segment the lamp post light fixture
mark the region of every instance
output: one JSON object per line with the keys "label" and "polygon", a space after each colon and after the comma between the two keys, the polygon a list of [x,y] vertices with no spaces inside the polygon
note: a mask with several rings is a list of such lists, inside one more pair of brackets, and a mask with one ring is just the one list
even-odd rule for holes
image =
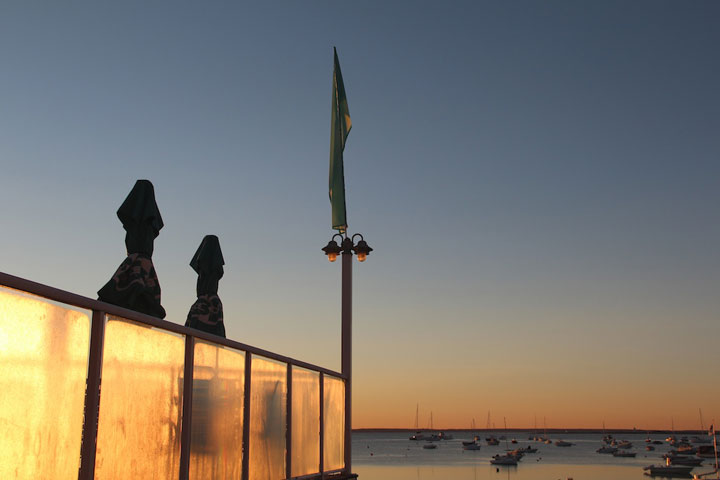
{"label": "lamp post light fixture", "polygon": [[[368,254],[373,250],[364,240],[363,236],[359,233],[348,237],[338,233],[334,235],[323,250],[327,256],[330,262],[335,262],[338,254],[342,254],[341,319],[342,326],[341,331],[341,372],[344,376],[345,386],[344,448],[345,473],[351,476],[351,440],[352,422],[351,399],[352,391],[351,387],[352,369],[352,261],[353,251],[357,256],[358,261],[364,262]],[[340,237],[341,243],[339,244],[335,241],[335,237]],[[353,240],[357,237],[361,238],[356,244]]]}
{"label": "lamp post light fixture", "polygon": [[[342,234],[335,234],[331,239],[326,246],[322,248],[330,262],[335,262],[339,253],[352,255],[353,251],[357,256],[358,261],[364,262],[369,254],[373,250],[364,239],[362,235],[358,233],[348,237],[343,238]],[[341,237],[341,246],[335,241],[335,237]],[[354,238],[358,236],[361,238],[356,245],[354,242]]]}

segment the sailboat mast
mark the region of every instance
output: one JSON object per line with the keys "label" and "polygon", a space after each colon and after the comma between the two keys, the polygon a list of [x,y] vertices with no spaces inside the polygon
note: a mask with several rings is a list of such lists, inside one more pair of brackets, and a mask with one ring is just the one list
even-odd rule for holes
{"label": "sailboat mast", "polygon": [[506,450],[510,450],[509,449],[507,438],[507,430],[506,419],[507,418],[503,417],[504,423],[505,436]]}

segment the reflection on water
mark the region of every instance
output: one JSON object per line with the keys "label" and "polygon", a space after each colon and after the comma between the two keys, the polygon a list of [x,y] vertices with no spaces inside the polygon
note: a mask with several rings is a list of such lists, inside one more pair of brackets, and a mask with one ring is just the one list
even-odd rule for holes
{"label": "reflection on water", "polygon": [[361,479],[384,480],[497,480],[562,479],[573,478],[579,480],[612,480],[649,479],[639,469],[623,466],[591,465],[533,465],[526,469],[522,463],[517,467],[494,467],[487,462],[483,464],[470,466],[430,466],[372,465],[362,464],[354,465],[353,469]]}
{"label": "reflection on water", "polygon": [[[497,446],[488,446],[483,442],[480,451],[463,451],[462,440],[467,440],[470,434],[456,431],[454,440],[438,442],[435,450],[422,449],[423,442],[409,441],[406,433],[353,433],[353,470],[361,479],[384,480],[519,480],[544,479],[607,480],[641,480],[650,478],[643,474],[643,467],[655,463],[664,463],[660,456],[670,449],[669,445],[658,446],[657,451],[649,452],[645,450],[645,434],[629,434],[619,436],[634,443],[632,451],[637,452],[637,458],[616,458],[611,455],[604,455],[594,452],[601,444],[601,434],[567,434],[562,438],[575,444],[571,447],[563,448],[527,440],[528,434],[517,434],[519,444],[507,446],[512,448],[530,445],[539,449],[536,454],[527,454],[516,467],[497,467],[488,463],[494,454],[504,453],[507,447],[503,442]],[[710,470],[710,466],[697,468],[697,472]],[[665,436],[658,434],[652,437],[662,441]]]}

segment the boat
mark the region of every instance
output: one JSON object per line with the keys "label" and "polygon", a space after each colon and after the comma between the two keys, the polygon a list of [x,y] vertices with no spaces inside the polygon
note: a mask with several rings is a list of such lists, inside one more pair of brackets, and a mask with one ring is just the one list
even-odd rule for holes
{"label": "boat", "polygon": [[690,466],[655,465],[651,465],[643,468],[649,475],[654,476],[681,476],[685,477],[689,476],[691,471],[694,468]]}
{"label": "boat", "polygon": [[538,439],[537,432],[537,417],[535,414],[534,426],[533,435],[528,437],[528,440],[536,440]]}
{"label": "boat", "polygon": [[557,440],[555,443],[556,446],[561,447],[569,447],[573,445],[573,443],[562,440]]}
{"label": "boat", "polygon": [[[707,444],[712,443],[712,441],[710,437],[710,434],[706,437],[694,436],[690,438],[691,443],[692,443],[699,444],[697,443]],[[702,413],[702,411],[699,407],[700,427],[700,431],[703,432],[705,431],[704,427]]]}
{"label": "boat", "polygon": [[491,436],[486,438],[485,440],[488,446],[493,446],[499,445],[499,440],[493,436],[491,434]]}
{"label": "boat", "polygon": [[[428,436],[423,437],[426,441],[433,442],[442,440],[441,433],[441,434],[432,433]],[[431,410],[430,415],[429,426],[429,430],[432,431],[433,429],[433,414]]]}
{"label": "boat", "polygon": [[632,458],[636,457],[636,452],[622,451],[618,450],[614,452],[611,454],[615,457],[625,457]]}
{"label": "boat", "polygon": [[683,455],[687,456],[697,454],[698,448],[687,445],[688,446],[682,446],[675,449],[671,450],[663,456],[674,456]]}
{"label": "boat", "polygon": [[713,446],[711,445],[699,445],[695,454],[699,457],[704,458],[715,458],[715,450]]}
{"label": "boat", "polygon": [[[713,476],[716,480],[720,480],[720,470],[718,465],[717,446],[717,440],[715,435],[714,424],[710,426],[709,435],[713,440],[712,451],[715,462],[715,466],[714,470],[706,472],[696,474],[693,476],[694,480],[708,480]],[[698,445],[698,457],[701,451],[705,455],[709,454],[710,445]]]}
{"label": "boat", "polygon": [[711,443],[711,441],[709,438],[694,436],[690,438],[690,442],[696,444],[700,443],[705,444]]}
{"label": "boat", "polygon": [[422,446],[423,449],[436,449],[437,447],[438,446],[434,443],[427,443]]}
{"label": "boat", "polygon": [[704,460],[702,458],[686,456],[672,456],[667,458],[667,462],[671,465],[698,466],[700,466]]}
{"label": "boat", "polygon": [[448,434],[444,432],[439,432],[439,434],[437,435],[440,440],[450,440],[454,438],[452,434]]}
{"label": "boat", "polygon": [[597,449],[596,452],[602,454],[613,454],[619,450],[615,447],[608,445],[604,445]]}
{"label": "boat", "polygon": [[416,407],[416,414],[414,427],[416,431],[417,432],[415,434],[410,436],[408,440],[415,441],[425,440],[425,436],[419,429],[418,421],[419,409],[419,404],[417,404]]}
{"label": "boat", "polygon": [[626,440],[623,440],[617,443],[617,447],[620,449],[628,449],[632,448],[632,443]]}
{"label": "boat", "polygon": [[541,439],[542,442],[546,444],[552,444],[552,441],[547,437],[546,424],[546,417],[543,417],[543,430],[544,428],[543,436]]}
{"label": "boat", "polygon": [[602,439],[604,443],[609,444],[613,443],[614,439],[612,435],[608,434],[606,434],[605,422],[603,421],[602,423],[603,427],[602,429],[603,437]]}
{"label": "boat", "polygon": [[651,445],[648,445],[645,447],[646,451],[654,451],[655,449],[655,447]]}
{"label": "boat", "polygon": [[537,453],[537,448],[532,447],[529,445],[524,448],[520,448],[519,450],[525,453]]}
{"label": "boat", "polygon": [[497,454],[491,458],[490,463],[496,465],[517,465],[517,460],[513,457],[509,455],[501,455]]}
{"label": "boat", "polygon": [[473,417],[471,424],[471,430],[473,433],[473,439],[470,441],[463,441],[463,445],[477,444],[477,442],[479,439],[479,437],[476,432],[476,427],[475,420]]}
{"label": "boat", "polygon": [[[462,441],[463,449],[466,450],[480,450],[480,445],[476,442],[478,441],[478,437],[475,433],[472,440],[468,441]],[[475,420],[473,417],[471,425],[471,428],[474,432],[475,428]]]}

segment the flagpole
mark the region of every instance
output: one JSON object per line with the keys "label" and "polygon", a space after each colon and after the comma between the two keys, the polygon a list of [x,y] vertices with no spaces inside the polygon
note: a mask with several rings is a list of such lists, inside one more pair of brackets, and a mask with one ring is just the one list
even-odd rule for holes
{"label": "flagpole", "polygon": [[342,259],[341,316],[341,372],[345,377],[344,408],[344,457],[345,469],[348,476],[352,473],[351,464],[351,455],[352,447],[351,443],[352,423],[352,254],[352,240],[346,236],[342,243],[343,247]]}
{"label": "flagpole", "polygon": [[715,422],[713,418],[712,428],[713,442],[715,457],[716,478],[720,479],[720,474],[718,462],[717,443],[717,439],[715,430],[714,425]]}

